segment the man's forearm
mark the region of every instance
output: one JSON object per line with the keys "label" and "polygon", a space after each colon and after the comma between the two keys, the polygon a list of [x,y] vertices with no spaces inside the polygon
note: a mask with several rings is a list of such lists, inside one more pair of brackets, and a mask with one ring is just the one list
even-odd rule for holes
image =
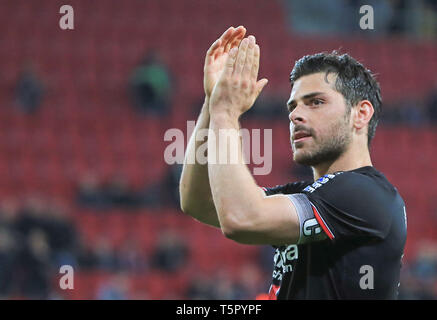
{"label": "man's forearm", "polygon": [[[207,163],[203,164],[199,163],[196,154],[200,146],[206,142],[207,135],[204,140],[196,139],[198,132],[203,129],[208,129],[210,117],[208,109],[209,107],[209,100],[206,96],[206,98],[194,130],[188,144],[180,182],[180,198],[182,210],[196,219],[202,222],[216,227],[220,227],[215,211],[215,209],[211,194],[208,176],[208,168]],[[189,161],[194,159],[194,163]]]}
{"label": "man's forearm", "polygon": [[[211,154],[213,147],[217,151],[213,158],[209,158],[208,168],[211,191],[219,219],[224,232],[231,232],[249,222],[256,222],[255,216],[260,202],[263,198],[263,196],[248,168],[244,163],[241,141],[239,133],[239,123],[237,118],[224,115],[211,115],[210,122],[210,130],[208,142],[208,148]],[[238,162],[229,164],[231,152],[236,152],[237,150],[231,148],[232,143],[227,140],[230,135],[231,140],[238,141]],[[220,154],[225,153],[228,155],[226,164],[220,163]],[[226,134],[222,134],[227,130]]]}

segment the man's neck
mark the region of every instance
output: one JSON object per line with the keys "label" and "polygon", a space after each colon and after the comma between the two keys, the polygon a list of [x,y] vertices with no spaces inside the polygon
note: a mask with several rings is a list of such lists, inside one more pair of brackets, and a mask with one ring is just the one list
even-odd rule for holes
{"label": "man's neck", "polygon": [[367,166],[372,166],[372,162],[370,156],[369,150],[367,148],[359,150],[350,149],[343,153],[339,158],[332,162],[323,163],[319,165],[312,167],[313,171],[314,181],[327,174],[330,174],[339,171],[348,171]]}

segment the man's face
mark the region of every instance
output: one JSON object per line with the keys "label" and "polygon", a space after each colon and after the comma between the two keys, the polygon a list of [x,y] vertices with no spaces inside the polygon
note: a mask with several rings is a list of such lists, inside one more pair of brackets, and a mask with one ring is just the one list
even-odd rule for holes
{"label": "man's face", "polygon": [[342,94],[336,91],[334,87],[336,75],[331,72],[326,79],[326,74],[322,72],[301,77],[294,83],[290,98],[287,103],[289,112],[291,141],[294,161],[300,164],[314,166],[324,163],[336,160],[346,150],[352,139],[352,127],[350,123],[350,111]]}

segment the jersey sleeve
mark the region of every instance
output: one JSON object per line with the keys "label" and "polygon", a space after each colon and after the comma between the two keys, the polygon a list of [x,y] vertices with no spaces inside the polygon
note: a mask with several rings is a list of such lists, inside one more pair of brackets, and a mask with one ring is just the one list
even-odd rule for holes
{"label": "jersey sleeve", "polygon": [[309,201],[313,213],[319,224],[328,237],[332,240],[337,240],[342,238],[361,237],[371,237],[383,239],[387,236],[391,225],[390,206],[391,197],[385,191],[383,187],[378,185],[371,177],[359,173],[351,172],[338,172],[340,173],[325,175],[304,189],[304,193]]}
{"label": "jersey sleeve", "polygon": [[322,230],[312,211],[310,203],[306,195],[302,193],[305,187],[313,183],[309,181],[298,181],[300,182],[295,182],[284,185],[279,185],[272,188],[262,188],[267,196],[271,196],[279,194],[285,195],[291,200],[290,205],[294,206],[298,216],[300,233],[297,244],[303,244],[305,243],[323,240],[327,238],[326,234]]}

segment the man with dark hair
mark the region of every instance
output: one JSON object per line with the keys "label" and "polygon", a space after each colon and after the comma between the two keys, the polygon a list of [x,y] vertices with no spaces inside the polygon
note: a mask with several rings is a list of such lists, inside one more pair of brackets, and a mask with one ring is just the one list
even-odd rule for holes
{"label": "man with dark hair", "polygon": [[382,99],[379,85],[370,71],[365,69],[363,65],[358,62],[347,54],[340,55],[335,51],[330,54],[322,53],[305,56],[296,62],[290,76],[290,80],[293,85],[296,80],[306,75],[317,73],[325,73],[325,80],[328,81],[327,77],[331,73],[337,75],[333,84],[335,90],[343,95],[347,106],[348,117],[353,106],[354,106],[362,100],[367,100],[373,105],[374,113],[368,124],[368,146],[374,137],[377,124],[381,115],[381,107]]}
{"label": "man with dark hair", "polygon": [[[273,299],[397,299],[401,263],[406,237],[406,218],[404,202],[397,191],[382,174],[372,166],[369,149],[380,114],[381,98],[379,86],[371,73],[350,56],[324,53],[306,56],[296,62],[290,77],[292,88],[287,104],[290,123],[290,135],[294,161],[312,167],[314,180],[294,182],[272,188],[259,188],[242,159],[242,148],[238,133],[240,116],[252,106],[262,89],[267,83],[267,79],[257,80],[260,51],[254,36],[243,39],[246,29],[240,27],[228,29],[212,46],[207,53],[204,79],[206,98],[200,117],[187,149],[186,159],[190,159],[202,142],[196,141],[197,131],[209,127],[208,152],[212,154],[207,164],[185,162],[180,184],[181,206],[183,211],[202,222],[220,228],[225,236],[237,242],[247,244],[271,245],[275,247],[273,280],[269,295]],[[229,136],[238,142],[239,163],[225,165],[216,159],[233,146],[228,141]],[[222,141],[221,130],[227,130],[226,141]]]}

